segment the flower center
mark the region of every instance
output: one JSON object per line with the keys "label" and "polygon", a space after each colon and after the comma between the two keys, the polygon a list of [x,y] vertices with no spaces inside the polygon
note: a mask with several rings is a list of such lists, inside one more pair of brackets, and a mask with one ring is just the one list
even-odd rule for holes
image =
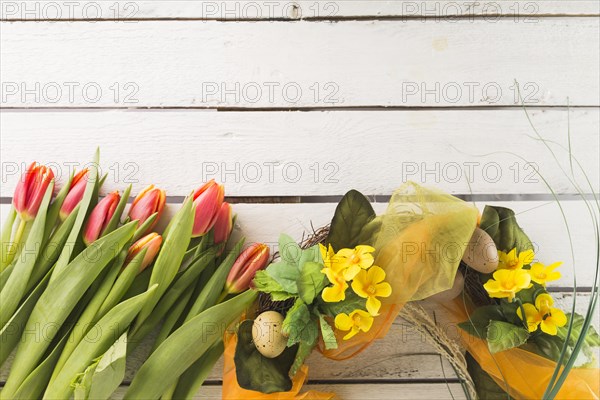
{"label": "flower center", "polygon": [[369,285],[366,291],[370,294],[374,294],[376,293],[376,289],[374,285]]}
{"label": "flower center", "polygon": [[360,261],[360,257],[356,254],[354,254],[351,259],[351,263],[354,264],[358,264]]}
{"label": "flower center", "polygon": [[361,316],[359,315],[355,315],[353,319],[356,325],[359,325],[361,321]]}
{"label": "flower center", "polygon": [[518,267],[519,261],[517,260],[511,260],[508,264],[508,268],[511,269],[516,269]]}

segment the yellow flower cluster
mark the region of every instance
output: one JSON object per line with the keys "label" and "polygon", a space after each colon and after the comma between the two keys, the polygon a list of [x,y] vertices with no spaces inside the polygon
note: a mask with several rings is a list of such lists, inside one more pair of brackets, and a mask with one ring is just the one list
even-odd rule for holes
{"label": "yellow flower cluster", "polygon": [[[532,287],[532,281],[544,286],[548,282],[560,279],[561,273],[554,270],[563,263],[558,262],[547,266],[541,263],[532,263],[535,256],[533,250],[528,250],[518,253],[515,248],[508,253],[498,250],[499,260],[498,268],[494,273],[492,278],[484,286],[490,297],[497,298],[507,298],[510,302],[520,290]],[[530,265],[530,269],[524,269],[526,265]]]}
{"label": "yellow flower cluster", "polygon": [[[535,300],[535,305],[527,303],[523,305],[523,309],[527,325],[530,332],[535,332],[540,325],[542,331],[550,335],[556,335],[559,327],[565,326],[567,322],[567,318],[564,312],[557,308],[553,307],[554,301],[552,297],[546,293],[544,293],[537,296]],[[523,320],[522,310],[517,308],[517,313],[520,319]]]}
{"label": "yellow flower cluster", "polygon": [[374,265],[374,258],[372,254],[375,250],[372,246],[360,245],[352,249],[342,249],[335,253],[331,245],[327,248],[320,244],[321,253],[325,267],[322,271],[331,284],[322,291],[322,299],[326,302],[334,303],[344,301],[346,297],[346,292],[349,287],[359,296],[366,299],[366,311],[358,309],[349,314],[341,313],[335,317],[336,328],[345,331],[350,331],[343,339],[348,340],[361,331],[368,332],[373,324],[373,317],[378,315],[381,305],[379,298],[389,297],[392,292],[391,284],[385,282],[386,274],[381,267]]}
{"label": "yellow flower cluster", "polygon": [[[514,248],[509,253],[499,252],[499,265],[493,276],[484,286],[490,297],[497,298],[506,298],[512,302],[517,292],[532,287],[532,281],[545,287],[547,282],[558,280],[561,276],[560,272],[554,270],[563,263],[559,262],[547,265],[538,262],[533,263],[535,255],[531,249],[518,253]],[[530,332],[535,332],[540,326],[542,331],[550,335],[556,335],[559,327],[566,325],[567,318],[563,311],[553,307],[554,301],[549,294],[545,293],[537,295],[534,304],[527,303],[517,309],[517,314],[521,320],[525,321]],[[529,269],[523,268],[530,265]]]}

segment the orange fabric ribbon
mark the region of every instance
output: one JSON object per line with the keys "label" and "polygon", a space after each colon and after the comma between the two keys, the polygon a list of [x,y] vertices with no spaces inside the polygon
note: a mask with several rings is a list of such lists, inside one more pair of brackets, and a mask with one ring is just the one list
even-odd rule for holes
{"label": "orange fabric ribbon", "polygon": [[[541,399],[555,369],[556,362],[519,348],[515,348],[495,354],[491,354],[485,341],[469,334],[461,329],[458,329],[461,342],[466,349],[475,359],[485,372],[489,374],[500,387],[507,391],[514,399]],[[600,370],[596,368],[573,368],[555,398],[567,400],[599,399],[600,383]],[[455,324],[469,320],[462,300],[458,298],[453,301],[439,305],[446,310],[451,322]]]}

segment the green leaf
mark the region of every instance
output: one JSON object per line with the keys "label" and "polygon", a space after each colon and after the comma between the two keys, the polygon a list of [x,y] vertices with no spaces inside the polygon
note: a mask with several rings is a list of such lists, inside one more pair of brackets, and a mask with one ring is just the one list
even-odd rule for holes
{"label": "green leaf", "polygon": [[297,294],[298,290],[297,281],[300,275],[300,271],[296,266],[289,264],[282,260],[278,262],[273,263],[267,267],[266,272],[276,281],[282,286],[284,291],[291,294]]}
{"label": "green leaf", "polygon": [[10,374],[3,390],[3,395],[10,397],[36,365],[52,342],[57,332],[57,328],[61,326],[76,306],[87,290],[110,262],[115,255],[115,249],[120,250],[129,241],[135,230],[135,222],[121,227],[105,237],[99,239],[81,253],[58,274],[55,269],[51,276],[57,276],[55,280],[50,282],[32,311],[25,327],[25,331],[38,332],[39,327],[54,327],[45,330],[42,338],[31,335],[26,335],[20,344],[11,368]]}
{"label": "green leaf", "polygon": [[136,327],[148,317],[177,274],[191,239],[194,220],[194,206],[191,198],[187,198],[182,207],[173,218],[166,229],[167,233],[163,236],[163,243],[152,270],[149,285],[159,284],[158,288],[153,295],[144,306],[136,321]]}
{"label": "green leaf", "polygon": [[91,365],[87,367],[85,371],[77,376],[71,385],[73,388],[73,400],[89,400],[89,393],[91,386],[91,381],[96,368],[98,364],[99,360],[95,360]]}
{"label": "green leaf", "polygon": [[370,203],[366,197],[356,190],[350,190],[342,199],[338,205],[331,223],[330,231],[327,240],[327,244],[331,244],[336,252],[343,248],[353,248],[360,244],[373,244],[372,237],[368,241],[362,234],[364,228],[374,219],[376,215]]}
{"label": "green leaf", "polygon": [[59,218],[60,209],[62,206],[68,194],[72,180],[74,176],[74,171],[72,171],[69,177],[59,192],[50,206],[49,205],[48,212],[46,218],[46,224],[44,238],[49,238],[51,234],[54,229]]}
{"label": "green leaf", "polygon": [[52,181],[48,186],[33,224],[23,250],[15,259],[13,270],[19,273],[11,273],[0,292],[0,303],[2,307],[0,314],[0,328],[4,327],[12,317],[26,293],[27,284],[31,276],[40,252],[40,245],[44,239],[44,234],[47,208],[51,198],[54,185]]}
{"label": "green leaf", "polygon": [[465,356],[467,363],[467,367],[469,374],[473,380],[479,400],[512,400],[512,398],[484,371],[468,351]]}
{"label": "green leaf", "polygon": [[533,248],[532,242],[517,223],[514,211],[510,209],[501,207],[486,206],[481,219],[480,228],[487,232],[492,238],[498,249],[507,253],[514,248],[519,252]]}
{"label": "green leaf", "polygon": [[282,325],[282,333],[288,337],[288,346],[292,346],[302,340],[303,336],[303,332],[309,323],[311,319],[309,310],[306,304],[301,299],[297,299],[291,309],[287,313]]}
{"label": "green leaf", "polygon": [[226,328],[234,321],[256,300],[257,291],[249,290],[223,303],[208,309],[184,324],[167,338],[150,356],[138,371],[124,396],[124,400],[139,399],[151,400],[159,398],[187,369],[210,349],[217,341],[221,339]]}
{"label": "green leaf", "polygon": [[93,373],[91,380],[91,386],[89,392],[89,399],[98,400],[108,400],[120,385],[125,377],[127,348],[127,332],[125,332],[101,357]]}
{"label": "green leaf", "polygon": [[298,268],[301,255],[302,251],[298,244],[289,236],[285,234],[281,234],[279,240],[279,254],[281,258],[284,262],[297,268]]}
{"label": "green leaf", "polygon": [[4,272],[7,267],[9,266],[11,261],[8,252],[10,245],[12,234],[17,213],[12,203],[10,209],[3,226],[0,241],[0,272]]}
{"label": "green leaf", "polygon": [[[566,325],[558,328],[557,335],[563,342],[567,340],[567,335],[569,322],[573,318],[572,331],[568,341],[568,345],[571,350],[575,347],[575,345],[581,334],[583,326],[585,320],[583,316],[576,314],[566,313],[568,321]],[[592,348],[600,346],[600,337],[592,325],[590,325],[581,349],[585,357],[582,357],[581,361],[577,363],[576,367],[585,364],[589,364],[594,362],[596,356]]]}
{"label": "green leaf", "polygon": [[112,347],[116,338],[120,337],[127,329],[146,301],[152,297],[153,292],[158,288],[154,285],[144,293],[120,303],[111,310],[92,327],[88,333],[75,349],[53,381],[51,381],[45,393],[44,398],[55,399],[69,398],[73,390],[71,383],[79,373],[83,372],[92,361],[102,355]]}
{"label": "green leaf", "polygon": [[301,271],[307,263],[311,263],[323,264],[323,261],[320,250],[318,245],[316,245],[303,250],[302,250],[298,264]]}
{"label": "green leaf", "polygon": [[199,392],[202,385],[212,371],[214,366],[223,354],[224,350],[224,345],[222,341],[219,341],[214,345],[189,368],[181,377],[173,394],[173,399],[192,399]]}
{"label": "green leaf", "polygon": [[261,292],[270,294],[273,301],[283,301],[296,296],[295,294],[289,293],[285,290],[281,284],[280,284],[268,274],[265,270],[261,270],[256,273],[253,283],[254,283],[256,289]]}
{"label": "green leaf", "polygon": [[304,329],[302,333],[302,339],[299,343],[298,351],[297,352],[293,364],[289,370],[289,376],[293,378],[304,363],[306,359],[311,353],[317,344],[319,331],[318,324],[315,319],[311,319]]}
{"label": "green leaf", "polygon": [[[557,336],[549,335],[540,331],[538,334],[534,335],[532,340],[525,347],[527,350],[556,362],[559,360],[564,341]],[[568,358],[571,350],[567,349],[567,358]]]}
{"label": "green leaf", "polygon": [[322,264],[310,261],[304,264],[297,282],[299,297],[307,304],[312,304],[313,301],[328,284],[326,277],[321,271],[324,267]]}
{"label": "green leaf", "polygon": [[253,320],[246,320],[241,323],[238,329],[238,339],[234,359],[238,384],[244,389],[262,392],[266,394],[289,391],[292,387],[292,382],[288,374],[293,364],[298,349],[296,347],[286,348],[282,354],[277,357],[270,359],[263,356],[258,351],[253,343],[252,334]]}
{"label": "green leaf", "polygon": [[328,316],[333,317],[341,313],[349,314],[357,309],[366,310],[366,299],[359,296],[350,289],[345,292],[346,297],[342,302],[332,303],[326,302],[319,298],[319,308],[324,314]]}
{"label": "green leaf", "polygon": [[506,321],[501,307],[496,305],[490,305],[477,308],[470,316],[470,320],[458,324],[459,327],[467,332],[471,335],[483,339],[487,339],[487,331],[491,321]]}
{"label": "green leaf", "polygon": [[529,337],[529,333],[527,329],[515,325],[507,322],[491,320],[487,330],[487,342],[491,353],[496,353],[520,346],[526,342]]}
{"label": "green leaf", "polygon": [[337,349],[338,345],[333,328],[329,324],[325,318],[326,317],[316,309],[314,311],[317,316],[318,316],[321,333],[326,350]]}

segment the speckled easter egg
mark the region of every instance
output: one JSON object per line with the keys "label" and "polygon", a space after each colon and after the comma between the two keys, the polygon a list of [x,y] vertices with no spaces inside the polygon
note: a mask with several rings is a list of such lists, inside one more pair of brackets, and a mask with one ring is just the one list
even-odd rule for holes
{"label": "speckled easter egg", "polygon": [[497,248],[492,238],[486,232],[477,227],[468,244],[462,259],[468,266],[482,273],[490,273],[496,270],[498,263],[498,255]]}
{"label": "speckled easter egg", "polygon": [[258,351],[264,356],[268,358],[274,358],[282,354],[287,345],[287,339],[282,332],[282,326],[284,319],[283,315],[275,311],[266,311],[255,318],[252,331],[253,341]]}

